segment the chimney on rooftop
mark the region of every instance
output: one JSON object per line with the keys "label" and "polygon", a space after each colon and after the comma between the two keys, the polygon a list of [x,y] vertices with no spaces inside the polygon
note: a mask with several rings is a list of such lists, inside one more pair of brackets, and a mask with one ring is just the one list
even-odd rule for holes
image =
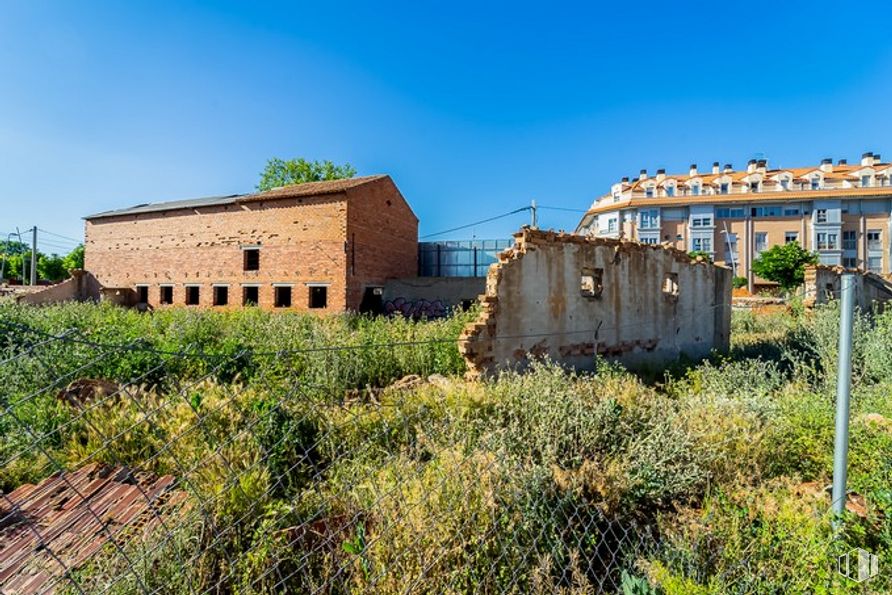
{"label": "chimney on rooftop", "polygon": [[659,168],[656,173],[656,177],[658,181],[662,181],[666,177],[664,168]]}
{"label": "chimney on rooftop", "polygon": [[756,159],[752,159],[748,161],[747,166],[747,173],[752,173],[754,172],[756,168],[757,161]]}
{"label": "chimney on rooftop", "polygon": [[847,165],[847,159],[842,158],[844,159],[838,159],[838,165]]}
{"label": "chimney on rooftop", "polygon": [[716,174],[720,173],[720,166],[719,162],[713,162],[712,167],[712,174]]}
{"label": "chimney on rooftop", "polygon": [[645,169],[641,169],[640,172],[639,176],[639,180],[643,180],[647,179],[648,175],[647,174],[647,170]]}
{"label": "chimney on rooftop", "polygon": [[692,177],[696,177],[698,173],[697,168],[697,164],[695,163],[690,165],[689,172],[689,176]]}
{"label": "chimney on rooftop", "polygon": [[622,183],[628,183],[629,181],[629,177],[625,176],[627,177],[622,177],[621,182]]}
{"label": "chimney on rooftop", "polygon": [[832,172],[832,158],[822,158],[820,169],[824,172]]}
{"label": "chimney on rooftop", "polygon": [[861,163],[862,166],[869,166],[873,165],[874,160],[874,156],[872,152],[866,152],[862,154]]}
{"label": "chimney on rooftop", "polygon": [[881,155],[878,153],[877,153],[873,155],[874,164],[877,164],[881,162]]}
{"label": "chimney on rooftop", "polygon": [[729,173],[733,171],[732,164],[728,163],[726,163],[724,167],[724,173]]}

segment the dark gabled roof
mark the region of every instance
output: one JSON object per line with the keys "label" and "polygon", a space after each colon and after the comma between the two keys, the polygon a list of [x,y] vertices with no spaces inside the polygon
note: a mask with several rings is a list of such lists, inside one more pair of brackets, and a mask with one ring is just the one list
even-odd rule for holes
{"label": "dark gabled roof", "polygon": [[218,196],[179,200],[154,203],[145,203],[125,208],[107,211],[85,216],[85,220],[123,215],[139,214],[180,209],[222,205],[235,204],[239,198],[246,195],[230,195],[226,196]]}
{"label": "dark gabled roof", "polygon": [[389,178],[389,175],[375,175],[335,180],[312,182],[276,188],[263,192],[209,197],[152,203],[146,203],[126,208],[107,211],[85,216],[86,220],[126,215],[130,215],[202,207],[227,205],[239,203],[299,197],[315,196],[338,193],[381,179]]}

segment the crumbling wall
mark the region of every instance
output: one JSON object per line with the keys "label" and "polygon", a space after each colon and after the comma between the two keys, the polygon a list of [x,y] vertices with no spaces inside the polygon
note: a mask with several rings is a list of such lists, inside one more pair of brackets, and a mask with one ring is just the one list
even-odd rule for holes
{"label": "crumbling wall", "polygon": [[839,299],[841,276],[844,272],[854,273],[855,285],[855,305],[863,312],[870,312],[877,305],[892,300],[892,283],[882,276],[869,272],[824,265],[814,265],[806,268],[804,285],[805,305],[811,307],[818,304],[822,304],[832,299]]}
{"label": "crumbling wall", "polygon": [[40,290],[18,296],[16,300],[20,303],[34,305],[38,305],[71,301],[81,301],[98,300],[100,295],[100,285],[93,275],[83,270],[73,270],[70,277],[64,281],[46,287]]}
{"label": "crumbling wall", "polygon": [[481,316],[463,330],[459,345],[472,375],[488,374],[501,369],[526,367],[532,357],[544,356],[575,369],[592,369],[597,354],[633,367],[664,363],[683,355],[699,359],[714,350],[728,350],[730,334],[732,271],[703,261],[693,262],[687,254],[673,248],[602,238],[592,238],[526,229],[515,235],[515,247],[502,253],[498,262],[489,269]]}

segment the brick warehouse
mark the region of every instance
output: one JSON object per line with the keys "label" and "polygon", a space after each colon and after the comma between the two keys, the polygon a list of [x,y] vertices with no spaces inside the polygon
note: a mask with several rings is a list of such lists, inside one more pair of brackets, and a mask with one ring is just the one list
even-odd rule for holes
{"label": "brick warehouse", "polygon": [[380,298],[380,289],[387,279],[415,276],[417,264],[417,218],[389,175],[377,175],[349,179],[307,183],[258,193],[139,205],[85,217],[85,267],[104,288],[119,288],[135,302],[159,308],[171,305],[234,307],[255,304],[265,308],[332,311],[359,310]]}

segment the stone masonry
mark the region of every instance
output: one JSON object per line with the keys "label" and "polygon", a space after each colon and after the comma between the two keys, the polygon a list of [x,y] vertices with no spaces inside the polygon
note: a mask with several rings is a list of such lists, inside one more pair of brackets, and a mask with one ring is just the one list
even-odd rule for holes
{"label": "stone masonry", "polygon": [[729,348],[732,277],[731,270],[703,261],[693,261],[685,252],[672,248],[604,238],[594,238],[525,229],[515,235],[516,245],[500,255],[500,261],[489,269],[481,316],[464,329],[459,344],[472,376],[490,374],[502,369],[527,367],[533,357],[546,356],[570,368],[592,369],[596,354],[635,367],[661,364],[679,357],[703,358],[713,350],[725,351]]}

